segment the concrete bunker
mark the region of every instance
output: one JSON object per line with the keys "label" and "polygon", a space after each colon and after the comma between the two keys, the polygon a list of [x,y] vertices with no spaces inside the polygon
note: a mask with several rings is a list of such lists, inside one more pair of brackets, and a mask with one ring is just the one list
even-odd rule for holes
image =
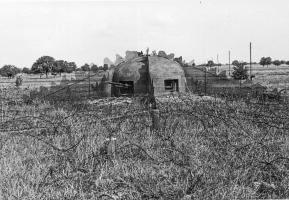
{"label": "concrete bunker", "polygon": [[125,61],[117,65],[114,69],[112,81],[113,82],[112,86],[111,91],[112,96],[135,96],[149,94],[157,95],[168,94],[176,92],[186,92],[185,86],[186,82],[185,74],[181,65],[173,60],[168,58],[155,55],[138,55],[134,52],[133,57],[131,54],[127,55]]}

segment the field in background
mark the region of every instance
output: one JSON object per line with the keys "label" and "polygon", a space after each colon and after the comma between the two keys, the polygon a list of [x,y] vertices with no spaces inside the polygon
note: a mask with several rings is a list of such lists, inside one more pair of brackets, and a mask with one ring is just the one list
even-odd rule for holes
{"label": "field in background", "polygon": [[289,88],[289,66],[287,65],[276,66],[274,65],[267,66],[253,65],[252,68],[252,74],[256,76],[254,79],[255,82],[258,82],[271,89],[277,88],[279,90]]}
{"label": "field in background", "polygon": [[[39,88],[40,86],[47,87],[52,87],[58,85],[67,85],[89,77],[89,73],[87,72],[75,72],[71,73],[62,73],[61,76],[59,74],[55,76],[49,74],[47,79],[45,75],[44,74],[41,78],[39,74],[20,74],[16,76],[21,76],[23,80],[22,87],[23,88],[31,88],[31,89],[35,88]],[[6,87],[6,86],[15,84],[16,77],[15,76],[12,80],[6,77],[1,77],[0,75],[0,84],[2,87]],[[91,83],[94,83],[101,80],[103,73],[94,73],[90,73],[91,78],[90,79]],[[87,84],[86,80],[85,83]]]}
{"label": "field in background", "polygon": [[[59,75],[54,76],[49,74],[47,79],[44,74],[41,78],[40,75],[20,74],[16,76],[21,76],[23,80],[21,88],[24,89],[34,90],[32,89],[40,90],[40,88],[44,92],[52,93],[59,90],[66,89],[62,91],[65,93],[68,86],[72,85],[70,88],[72,92],[76,93],[81,96],[88,96],[89,92],[89,86],[98,83],[98,85],[101,81],[105,72],[93,73],[92,71],[90,74],[87,72],[75,72],[71,73],[62,73],[61,76]],[[0,88],[15,86],[16,77],[9,79],[5,77],[0,77]],[[91,96],[93,93],[92,88],[90,88]]]}
{"label": "field in background", "polygon": [[[276,65],[263,66],[258,64],[252,64],[252,75],[255,75],[255,78],[253,78],[254,83],[259,83],[265,86],[270,90],[274,89],[275,88],[280,89],[278,90],[284,89],[289,87],[289,66],[287,65],[274,66]],[[226,74],[229,74],[229,66],[227,65],[222,65],[224,66],[217,67],[216,66],[217,72],[219,68],[219,72],[226,70]],[[245,65],[248,69],[249,71],[249,65]],[[231,74],[233,69],[231,64]]]}

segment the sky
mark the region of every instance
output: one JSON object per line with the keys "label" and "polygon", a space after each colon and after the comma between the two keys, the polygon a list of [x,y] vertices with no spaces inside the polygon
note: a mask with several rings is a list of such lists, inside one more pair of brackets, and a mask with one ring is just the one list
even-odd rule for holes
{"label": "sky", "polygon": [[252,55],[253,61],[259,61],[262,56],[270,56],[275,59],[289,60],[288,50],[289,46],[289,0],[283,0],[151,0],[147,1],[135,0],[115,0],[73,1],[41,0],[35,1],[15,0],[13,1],[0,1],[0,66],[11,64],[21,68],[26,67],[30,68],[37,58],[46,55],[76,63],[79,67],[85,63],[103,65],[103,59],[107,57],[114,61],[116,53],[124,57],[126,50],[134,50],[146,52],[146,48],[157,51],[163,50],[167,53],[173,53],[177,56],[182,56],[187,62],[194,60],[198,65],[213,59],[216,63],[218,58],[221,63],[228,63],[228,51],[231,50],[231,60],[249,61],[249,43],[252,42]]}

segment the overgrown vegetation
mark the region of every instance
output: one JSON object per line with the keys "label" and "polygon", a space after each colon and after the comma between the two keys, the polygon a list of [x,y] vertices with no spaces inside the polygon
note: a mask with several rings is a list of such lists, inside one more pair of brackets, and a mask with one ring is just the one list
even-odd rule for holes
{"label": "overgrown vegetation", "polygon": [[248,71],[245,67],[245,63],[239,62],[241,63],[237,62],[235,67],[233,67],[232,77],[235,79],[240,81],[240,86],[241,84],[241,80],[249,79],[248,78]]}
{"label": "overgrown vegetation", "polygon": [[52,104],[37,98],[28,104],[22,100],[22,90],[1,90],[2,111],[1,118],[1,138],[0,142],[1,154],[0,195],[2,199],[173,199],[238,199],[261,198],[289,198],[289,175],[288,104],[259,104],[251,102],[231,101],[209,98],[198,98],[191,94],[157,98],[159,113],[149,109],[145,98],[104,99],[92,101],[86,104],[71,101]]}

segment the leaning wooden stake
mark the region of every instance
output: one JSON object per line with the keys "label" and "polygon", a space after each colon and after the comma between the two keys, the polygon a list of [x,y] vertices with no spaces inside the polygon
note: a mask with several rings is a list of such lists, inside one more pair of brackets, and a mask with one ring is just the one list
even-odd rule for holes
{"label": "leaning wooden stake", "polygon": [[149,105],[151,119],[152,121],[152,129],[154,130],[158,130],[160,127],[160,121],[159,116],[160,114],[159,109],[157,109],[156,101],[154,95],[151,95],[150,98],[150,107]]}
{"label": "leaning wooden stake", "polygon": [[111,160],[115,160],[116,158],[116,138],[114,137],[108,137],[110,138],[106,138],[104,142],[104,149],[102,149],[106,152],[104,152],[108,158],[113,159]]}
{"label": "leaning wooden stake", "polygon": [[152,122],[152,126],[153,130],[158,130],[160,128],[160,124],[159,113],[160,113],[158,109],[152,109],[151,112]]}
{"label": "leaning wooden stake", "polygon": [[5,121],[3,120],[4,116],[3,103],[3,101],[1,101],[1,122]]}

